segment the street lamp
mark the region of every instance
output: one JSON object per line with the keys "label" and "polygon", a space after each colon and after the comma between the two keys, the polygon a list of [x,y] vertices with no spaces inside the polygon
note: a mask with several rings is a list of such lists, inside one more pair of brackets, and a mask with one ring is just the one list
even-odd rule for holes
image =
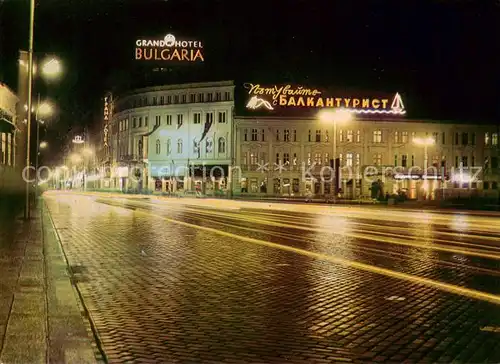
{"label": "street lamp", "polygon": [[53,78],[58,77],[62,72],[62,66],[60,61],[56,58],[52,58],[48,60],[42,65],[42,72],[46,77]]}
{"label": "street lamp", "polygon": [[428,163],[428,146],[434,145],[435,144],[435,140],[431,137],[426,137],[428,138],[414,138],[413,141],[414,144],[419,145],[424,147],[424,168],[425,174],[427,173]]}
{"label": "street lamp", "polygon": [[[349,122],[353,120],[353,115],[350,111],[343,109],[333,109],[335,110],[328,109],[319,111],[318,118],[321,122],[333,124],[333,133],[332,144],[333,150],[332,156],[334,163],[334,170],[338,170],[339,166],[336,165],[337,143],[337,122],[344,123]],[[339,181],[335,181],[334,192],[336,196],[337,193],[337,188],[339,188]]]}
{"label": "street lamp", "polygon": [[43,141],[42,141],[39,146],[40,149],[44,149],[47,148],[48,144],[47,142]]}

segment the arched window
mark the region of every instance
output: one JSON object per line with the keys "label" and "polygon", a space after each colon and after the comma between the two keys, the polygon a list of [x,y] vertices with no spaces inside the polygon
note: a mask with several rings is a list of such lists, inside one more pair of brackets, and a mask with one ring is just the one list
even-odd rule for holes
{"label": "arched window", "polygon": [[168,157],[171,153],[172,145],[171,147],[172,142],[171,144],[171,139],[169,139],[171,138],[167,139],[166,150],[167,148],[166,153]]}
{"label": "arched window", "polygon": [[143,144],[142,140],[139,140],[138,143],[138,150],[137,148],[138,153],[138,157],[141,158],[142,158],[143,154]]}
{"label": "arched window", "polygon": [[182,139],[178,139],[177,144],[177,152],[178,154],[182,154],[183,152],[183,144]]}
{"label": "arched window", "polygon": [[218,141],[218,150],[219,154],[224,154],[226,151],[226,142],[224,138],[222,137],[220,137]]}
{"label": "arched window", "polygon": [[158,156],[161,152],[161,146],[160,141],[158,138],[156,141],[156,153]]}

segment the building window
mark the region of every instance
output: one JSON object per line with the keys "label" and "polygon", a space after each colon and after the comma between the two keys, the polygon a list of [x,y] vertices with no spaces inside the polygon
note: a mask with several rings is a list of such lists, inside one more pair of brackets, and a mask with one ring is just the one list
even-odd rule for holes
{"label": "building window", "polygon": [[347,134],[346,138],[347,142],[353,142],[353,131],[351,130],[347,130]]}
{"label": "building window", "polygon": [[321,130],[316,130],[316,142],[321,142]]}
{"label": "building window", "polygon": [[214,114],[212,112],[208,112],[207,114],[206,112],[206,123],[208,124],[212,124],[213,122]]}
{"label": "building window", "polygon": [[468,167],[468,157],[466,156],[462,156],[462,166],[464,167]]}
{"label": "building window", "polygon": [[160,126],[161,124],[161,115],[156,115],[155,118],[155,124],[156,126]]}
{"label": "building window", "polygon": [[492,135],[491,142],[492,146],[497,146],[498,144],[498,133],[492,133]]}
{"label": "building window", "polygon": [[[395,131],[394,134],[394,142],[396,143],[400,143],[400,135],[398,131]],[[394,164],[397,165],[397,164],[398,163]]]}
{"label": "building window", "polygon": [[172,125],[172,115],[167,115],[166,118],[166,125]]}
{"label": "building window", "polygon": [[297,155],[295,152],[293,155],[293,165],[296,166],[297,164]]}
{"label": "building window", "polygon": [[462,145],[468,145],[468,133],[462,133]]}
{"label": "building window", "polygon": [[276,131],[276,141],[280,141],[280,133],[279,129],[277,130]]}
{"label": "building window", "polygon": [[218,141],[218,150],[219,154],[224,154],[226,149],[226,142],[224,138],[222,137],[220,137]]}
{"label": "building window", "polygon": [[199,95],[198,93],[198,102],[202,103],[203,101],[204,103],[204,94],[200,93]]}
{"label": "building window", "polygon": [[284,140],[285,142],[289,142],[290,140],[290,130],[286,129],[284,131]]}
{"label": "building window", "polygon": [[484,143],[487,147],[489,145],[490,139],[489,134],[487,131],[485,134]]}
{"label": "building window", "polygon": [[373,155],[373,164],[376,166],[381,165],[382,161],[382,155],[379,153],[377,153]]}
{"label": "building window", "polygon": [[221,101],[221,92],[216,92],[216,101]]}
{"label": "building window", "polygon": [[182,126],[183,122],[183,114],[178,114],[177,117],[177,127],[180,128]]}
{"label": "building window", "polygon": [[244,141],[248,141],[248,130],[246,129],[244,129]]}
{"label": "building window", "polygon": [[308,132],[308,141],[311,142],[312,140],[312,134],[310,129]]}
{"label": "building window", "polygon": [[142,117],[139,117],[139,121],[138,126],[140,129],[142,126]]}
{"label": "building window", "polygon": [[182,154],[183,152],[183,143],[182,139],[179,138],[177,141],[177,154]]}
{"label": "building window", "polygon": [[432,137],[433,140],[436,145],[438,142],[438,134],[437,132],[433,132]]}
{"label": "building window", "polygon": [[261,132],[261,141],[264,142],[265,140],[265,129],[262,129]]}
{"label": "building window", "polygon": [[471,136],[471,145],[476,145],[476,133],[472,133]]}
{"label": "building window", "polygon": [[218,122],[221,123],[226,123],[226,112],[219,112],[218,115]]}
{"label": "building window", "polygon": [[163,97],[165,96],[161,96],[160,99],[160,105],[164,105],[165,98]]}
{"label": "building window", "polygon": [[283,156],[283,164],[285,165],[289,165],[290,163],[290,158],[289,153],[284,153]]}
{"label": "building window", "polygon": [[321,165],[321,153],[315,153],[314,162],[315,165]]}
{"label": "building window", "polygon": [[137,126],[137,120],[134,116],[133,121],[133,128],[136,128]]}
{"label": "building window", "polygon": [[258,138],[257,132],[258,134],[257,129],[252,129],[251,138],[252,141],[257,141],[257,136]]}
{"label": "building window", "polygon": [[402,158],[401,161],[402,167],[406,168],[407,167],[408,157],[407,155],[402,155],[401,158]]}
{"label": "building window", "polygon": [[208,138],[207,140],[206,138],[206,153],[212,153],[213,149],[213,142],[212,138]]}
{"label": "building window", "polygon": [[455,133],[454,138],[454,144],[457,145],[459,144],[459,133],[457,133],[459,132]]}
{"label": "building window", "polygon": [[491,157],[491,168],[496,168],[494,169],[498,168],[498,157]]}
{"label": "building window", "polygon": [[187,103],[187,95],[185,94],[183,95],[182,96],[182,103],[185,103],[183,104]]}
{"label": "building window", "polygon": [[172,102],[172,97],[173,96],[169,95],[167,97],[167,104],[171,104]]}
{"label": "building window", "polygon": [[442,144],[445,145],[446,143],[446,141],[445,132],[442,132]]}
{"label": "building window", "polygon": [[200,124],[201,122],[201,113],[194,113],[193,116],[193,123],[196,124]]}
{"label": "building window", "polygon": [[275,164],[280,165],[280,154],[278,153],[276,153],[276,157]]}
{"label": "building window", "polygon": [[207,96],[207,102],[212,102],[213,100],[213,95],[212,93],[208,93]]}
{"label": "building window", "polygon": [[194,155],[199,155],[199,142],[198,142],[196,137],[193,141],[193,151]]}
{"label": "building window", "polygon": [[475,157],[473,154],[471,157],[471,166],[474,167],[475,167]]}
{"label": "building window", "polygon": [[380,130],[376,130],[374,131],[373,132],[373,143],[381,143],[382,141],[382,131]]}
{"label": "building window", "polygon": [[361,131],[359,130],[357,130],[356,135],[356,143],[360,143],[361,141]]}
{"label": "building window", "polygon": [[455,168],[458,168],[459,166],[459,157],[457,156],[455,156]]}
{"label": "building window", "polygon": [[145,116],[144,119],[144,126],[147,127],[148,125],[148,116]]}
{"label": "building window", "polygon": [[328,143],[329,141],[329,131],[327,130],[325,130],[325,142]]}
{"label": "building window", "polygon": [[293,141],[296,142],[297,142],[297,130],[293,130]]}
{"label": "building window", "polygon": [[157,105],[157,97],[153,97],[152,100],[152,102],[153,106]]}
{"label": "building window", "polygon": [[351,167],[353,166],[353,154],[351,153],[347,153],[346,156],[346,166]]}
{"label": "building window", "polygon": [[231,93],[229,92],[225,92],[225,101],[231,101]]}
{"label": "building window", "polygon": [[394,156],[394,166],[397,166],[398,164],[398,156],[396,153]]}
{"label": "building window", "polygon": [[329,153],[325,153],[324,156],[324,165],[327,165],[327,167],[330,163],[329,157]]}
{"label": "building window", "polygon": [[166,148],[166,152],[167,156],[171,155],[171,149],[172,145],[170,137],[168,140],[167,138]]}
{"label": "building window", "polygon": [[339,142],[343,142],[344,140],[344,134],[343,130],[339,130]]}
{"label": "building window", "polygon": [[195,103],[196,101],[196,95],[194,94],[190,94],[190,103]]}
{"label": "building window", "polygon": [[158,156],[161,152],[161,146],[160,141],[158,138],[156,141],[156,153]]}
{"label": "building window", "polygon": [[415,166],[415,157],[413,154],[411,157],[411,165],[412,167]]}

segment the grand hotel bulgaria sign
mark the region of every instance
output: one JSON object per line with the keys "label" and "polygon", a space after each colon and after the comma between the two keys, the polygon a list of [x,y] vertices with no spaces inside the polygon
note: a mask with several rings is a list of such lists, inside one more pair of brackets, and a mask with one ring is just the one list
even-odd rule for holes
{"label": "grand hotel bulgaria sign", "polygon": [[405,115],[406,111],[401,97],[398,92],[391,98],[360,98],[348,97],[337,95],[330,96],[324,95],[322,91],[301,86],[283,85],[264,86],[257,84],[247,83],[244,86],[248,93],[249,97],[246,106],[249,109],[262,109],[273,110],[278,107],[285,108],[341,108],[354,113],[365,114],[384,114]]}
{"label": "grand hotel bulgaria sign", "polygon": [[137,39],[135,45],[135,60],[154,61],[194,62],[204,62],[203,44],[200,40],[178,39],[172,34],[168,34],[162,39]]}

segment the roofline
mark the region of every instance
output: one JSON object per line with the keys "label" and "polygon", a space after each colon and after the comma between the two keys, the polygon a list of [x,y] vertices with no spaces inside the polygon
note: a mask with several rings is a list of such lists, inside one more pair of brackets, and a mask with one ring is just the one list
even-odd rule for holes
{"label": "roofline", "polygon": [[139,94],[150,92],[167,91],[171,90],[188,89],[200,88],[213,87],[228,87],[230,86],[235,87],[235,84],[233,80],[227,80],[225,81],[204,82],[177,84],[157,86],[142,88],[131,90],[123,94],[117,96],[113,101],[123,98]]}
{"label": "roofline", "polygon": [[17,102],[19,101],[19,99],[16,93],[8,86],[5,83],[1,82],[0,81],[0,86],[4,87],[15,97]]}
{"label": "roofline", "polygon": [[[489,125],[489,124],[458,121],[459,120],[435,119],[424,119],[402,118],[376,119],[371,119],[364,117],[366,118],[357,118],[357,120],[364,121],[375,121],[400,122],[404,122],[437,123],[450,124],[473,125]],[[257,116],[239,115],[235,115],[234,120],[261,120],[277,121],[285,119],[293,121],[316,120],[317,118],[313,116],[301,116],[303,117],[295,116]]]}

